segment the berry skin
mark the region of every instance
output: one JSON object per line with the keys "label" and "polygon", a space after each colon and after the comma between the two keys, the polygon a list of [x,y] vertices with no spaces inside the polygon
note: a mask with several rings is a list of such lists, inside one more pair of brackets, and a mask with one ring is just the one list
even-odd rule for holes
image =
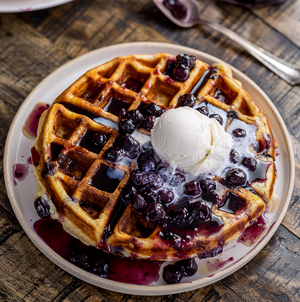
{"label": "berry skin", "polygon": [[198,181],[190,181],[184,185],[184,193],[187,197],[188,196],[195,198],[200,196],[202,192],[200,185]]}
{"label": "berry skin", "polygon": [[157,170],[156,169],[156,162],[153,156],[154,156],[153,152],[151,149],[140,154],[137,159],[138,166],[141,171],[149,172]]}
{"label": "berry skin", "polygon": [[123,135],[128,134],[132,134],[136,128],[136,126],[132,120],[130,119],[121,119],[118,125],[119,132]]}
{"label": "berry skin", "polygon": [[197,99],[194,95],[190,94],[184,94],[179,97],[179,106],[184,107],[182,106],[194,107],[196,104]]}
{"label": "berry skin", "polygon": [[106,135],[102,133],[94,133],[96,134],[92,135],[91,140],[92,144],[96,147],[100,147],[104,146],[105,142],[106,144],[107,139]]}
{"label": "berry skin", "polygon": [[147,221],[152,222],[160,221],[165,216],[165,212],[162,205],[158,203],[149,203],[145,210],[144,211],[144,215]]}
{"label": "berry skin", "polygon": [[242,129],[238,128],[236,129],[234,129],[232,133],[234,137],[245,137],[246,135],[246,131]]}
{"label": "berry skin", "polygon": [[206,116],[209,116],[209,110],[206,106],[202,106],[197,109],[201,114],[202,114]]}
{"label": "berry skin", "polygon": [[46,218],[50,217],[50,207],[48,203],[44,198],[40,197],[38,197],[34,202],[34,206],[39,217],[43,219]]}
{"label": "berry skin", "polygon": [[146,207],[147,203],[145,199],[142,195],[138,194],[134,194],[132,198],[132,205],[133,209],[139,212],[143,210]]}
{"label": "berry skin", "polygon": [[182,273],[180,269],[177,266],[173,265],[168,265],[164,267],[163,272],[163,278],[166,282],[170,284],[174,284],[179,283],[182,279]]}
{"label": "berry skin", "polygon": [[230,161],[233,163],[238,163],[240,159],[240,157],[239,153],[235,150],[231,150],[230,155]]}
{"label": "berry skin", "polygon": [[78,267],[79,267],[87,271],[90,269],[90,265],[91,265],[89,257],[85,249],[78,249],[74,251],[68,256],[67,260]]}
{"label": "berry skin", "polygon": [[195,275],[198,269],[198,266],[194,258],[190,258],[192,259],[186,259],[176,262],[175,265],[181,271],[184,276],[191,276]]}
{"label": "berry skin", "polygon": [[165,189],[161,189],[158,193],[160,200],[162,204],[166,204],[166,205],[170,203],[174,200],[175,196],[175,195],[172,189],[163,188]]}
{"label": "berry skin", "polygon": [[249,169],[251,171],[255,171],[257,166],[257,160],[254,158],[251,157],[247,158],[243,158],[242,163],[242,165]]}
{"label": "berry skin", "polygon": [[213,114],[209,115],[210,118],[214,118],[221,124],[219,125],[223,125],[223,118],[218,114]]}
{"label": "berry skin", "polygon": [[228,170],[225,174],[225,179],[230,185],[235,186],[240,186],[244,184],[245,184],[246,180],[246,174],[242,169],[236,168],[235,168]]}

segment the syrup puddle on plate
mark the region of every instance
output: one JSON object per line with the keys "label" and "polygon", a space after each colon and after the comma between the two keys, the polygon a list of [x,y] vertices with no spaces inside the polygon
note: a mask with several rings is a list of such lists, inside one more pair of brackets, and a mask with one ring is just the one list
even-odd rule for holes
{"label": "syrup puddle on plate", "polygon": [[224,258],[208,259],[204,262],[199,265],[198,273],[204,276],[208,276],[213,274],[221,269],[229,263],[235,260],[233,259],[235,258],[231,257],[226,259]]}
{"label": "syrup puddle on plate", "polygon": [[22,130],[23,134],[30,139],[35,139],[37,135],[37,132],[39,120],[43,112],[46,110],[51,106],[45,103],[40,102],[35,105],[35,106],[27,118],[27,119],[24,124]]}
{"label": "syrup puddle on plate", "polygon": [[[110,255],[111,254],[105,254],[105,256],[108,260],[109,264],[109,272],[106,278],[112,280],[131,284],[150,285],[154,282],[157,282],[159,278],[159,273],[162,263],[154,261],[138,260],[127,258],[122,258]],[[50,248],[63,258],[67,260],[71,253],[80,251],[80,254],[84,255],[84,253],[90,253],[96,250],[96,248],[86,246],[78,240],[74,238],[64,230],[60,222],[53,220],[50,217],[45,219],[41,219],[35,222],[33,227],[38,235]]]}

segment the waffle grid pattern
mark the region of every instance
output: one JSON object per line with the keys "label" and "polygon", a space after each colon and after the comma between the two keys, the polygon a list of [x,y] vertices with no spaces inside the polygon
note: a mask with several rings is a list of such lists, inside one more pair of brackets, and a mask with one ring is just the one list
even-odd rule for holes
{"label": "waffle grid pattern", "polygon": [[[234,118],[257,127],[256,136],[257,141],[261,145],[268,139],[268,148],[262,148],[258,151],[250,147],[250,151],[259,159],[270,163],[266,174],[267,182],[252,182],[253,192],[242,188],[232,189],[221,187],[223,197],[228,190],[246,201],[244,205],[239,211],[232,214],[218,209],[218,204],[212,205],[212,212],[217,216],[222,217],[223,223],[221,230],[212,234],[200,233],[193,236],[184,246],[184,251],[171,245],[159,236],[162,228],[160,224],[146,221],[140,213],[135,212],[130,203],[120,216],[112,233],[106,241],[105,231],[116,210],[121,192],[130,179],[131,172],[135,169],[135,160],[128,166],[121,164],[112,164],[103,157],[104,152],[120,137],[118,131],[113,128],[99,123],[100,117],[118,124],[119,118],[114,112],[109,110],[111,103],[115,100],[126,105],[128,110],[140,108],[144,104],[154,102],[166,109],[176,107],[180,96],[191,91],[210,65],[197,60],[186,82],[176,82],[164,73],[168,60],[175,60],[175,56],[167,54],[157,54],[155,55],[137,55],[117,58],[87,72],[57,98],[52,106],[43,116],[39,125],[38,136],[34,145],[40,155],[40,163],[35,169],[37,180],[49,197],[49,201],[60,215],[61,222],[66,230],[86,244],[96,246],[106,251],[123,254],[124,256],[160,260],[175,260],[192,257],[215,249],[239,236],[243,230],[265,210],[267,202],[272,195],[276,177],[275,156],[276,143],[265,115],[242,88],[239,82],[233,79],[230,73],[220,67],[198,92],[199,105],[208,103],[224,111],[228,120],[224,126],[226,130]],[[98,153],[80,145],[86,133],[104,133],[108,140]],[[97,173],[101,173],[101,168],[113,174],[115,186],[108,192],[96,178]],[[141,82],[140,90],[136,92],[126,88],[126,81],[131,79]],[[217,89],[231,101],[226,103],[214,97]],[[234,111],[235,115],[227,114]]]}

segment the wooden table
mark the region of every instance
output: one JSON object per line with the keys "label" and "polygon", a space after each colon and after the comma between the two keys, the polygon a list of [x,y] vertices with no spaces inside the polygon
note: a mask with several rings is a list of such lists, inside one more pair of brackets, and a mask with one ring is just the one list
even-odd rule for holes
{"label": "wooden table", "polygon": [[[53,8],[32,12],[0,14],[0,155],[2,164],[6,136],[15,114],[26,97],[41,80],[61,65],[91,50],[118,43],[137,41],[150,41],[174,43],[191,47],[211,54],[222,59],[242,71],[261,87],[274,103],[286,123],[294,147],[296,167],[296,178],[294,190],[289,209],[281,225],[267,245],[252,261],[230,276],[212,285],[193,291],[175,295],[156,297],[141,297],[121,294],[95,287],[80,280],[67,273],[52,263],[33,245],[20,226],[13,212],[5,190],[3,169],[1,164],[0,204],[0,301],[184,301],[300,301],[300,226],[299,221],[300,207],[298,202],[300,198],[300,86],[292,87],[271,72],[225,37],[207,28],[199,27],[185,30],[177,27],[164,17],[151,0],[121,0],[107,1],[86,0],[72,2]],[[227,27],[278,56],[293,63],[300,62],[300,0],[286,0],[285,4],[254,10],[250,10],[213,0],[203,0],[199,2],[203,10],[203,15]]]}

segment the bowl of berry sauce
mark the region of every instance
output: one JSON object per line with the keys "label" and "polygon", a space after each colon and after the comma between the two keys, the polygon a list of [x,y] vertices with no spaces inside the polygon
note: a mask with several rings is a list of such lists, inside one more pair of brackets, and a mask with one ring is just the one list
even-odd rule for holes
{"label": "bowl of berry sauce", "polygon": [[[88,70],[121,55],[138,54],[170,53],[176,55],[180,53],[187,53],[209,64],[222,61],[210,55],[190,48],[170,44],[146,42],[115,45],[95,50],[69,62],[52,73],[35,88],[26,99],[15,116],[8,134],[5,147],[4,164],[5,182],[8,196],[15,214],[25,232],[39,250],[58,266],[73,275],[96,286],[122,293],[141,295],[165,295],[188,291],[206,286],[224,278],[242,267],[261,251],[273,235],[279,226],[287,210],[292,192],[294,180],[294,159],[290,139],[285,125],[276,108],[266,94],[250,79],[233,67],[231,67],[235,78],[241,82],[244,88],[255,101],[259,100],[259,105],[266,114],[278,143],[278,155],[276,159],[276,165],[278,176],[275,187],[274,197],[269,204],[265,213],[245,231],[241,237],[225,246],[222,253],[210,258],[196,259],[197,270],[193,261],[184,263],[183,268],[181,262],[168,271],[176,279],[176,268],[187,272],[178,284],[168,284],[163,277],[164,268],[171,263],[153,262],[120,258],[110,255],[104,255],[102,260],[96,255],[97,251],[83,245],[64,231],[59,223],[50,219],[40,220],[34,207],[34,198],[38,185],[33,173],[33,166],[38,160],[32,149],[36,120],[43,110],[47,108],[62,91]],[[238,205],[238,200],[232,204],[225,202],[223,208],[229,210]],[[95,136],[95,148],[99,147],[105,138]],[[139,90],[139,83],[127,83],[131,87]],[[60,146],[53,146],[53,152],[59,152]],[[30,135],[26,135],[26,119]],[[213,227],[218,227],[217,219]],[[108,174],[105,168],[101,173]],[[75,254],[74,249],[81,252]],[[251,167],[251,162],[245,163]],[[111,127],[118,127],[112,123]],[[85,144],[84,138],[81,143]]]}

